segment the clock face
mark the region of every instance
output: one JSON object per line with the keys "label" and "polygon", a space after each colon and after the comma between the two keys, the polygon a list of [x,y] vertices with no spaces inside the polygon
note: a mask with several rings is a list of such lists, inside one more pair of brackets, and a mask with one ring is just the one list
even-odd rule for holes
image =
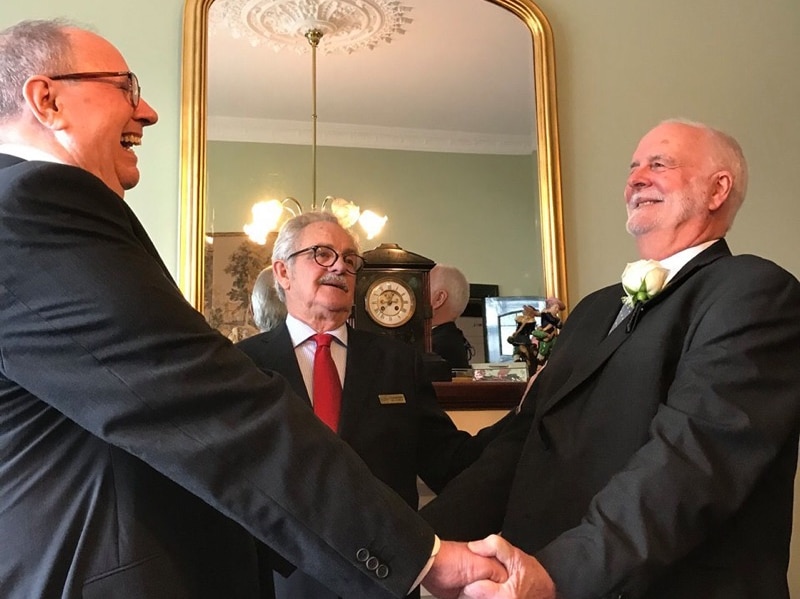
{"label": "clock face", "polygon": [[404,281],[391,277],[386,277],[377,280],[370,285],[365,295],[365,305],[367,314],[377,323],[382,326],[391,328],[401,326],[407,323],[415,313],[416,303],[415,296],[413,292]]}

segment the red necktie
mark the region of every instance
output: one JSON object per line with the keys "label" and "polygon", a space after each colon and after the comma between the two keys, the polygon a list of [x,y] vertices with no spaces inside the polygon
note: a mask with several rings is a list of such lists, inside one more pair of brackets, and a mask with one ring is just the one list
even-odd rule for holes
{"label": "red necktie", "polygon": [[315,414],[334,431],[337,431],[340,411],[342,390],[337,370],[331,354],[331,343],[334,338],[330,335],[321,333],[313,336],[316,343],[313,370],[313,406]]}

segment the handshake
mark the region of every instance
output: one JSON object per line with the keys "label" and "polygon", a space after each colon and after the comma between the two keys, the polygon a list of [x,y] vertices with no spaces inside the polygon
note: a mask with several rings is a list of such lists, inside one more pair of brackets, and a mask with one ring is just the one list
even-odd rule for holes
{"label": "handshake", "polygon": [[491,535],[485,539],[468,543],[443,541],[431,568],[421,582],[426,589],[441,599],[556,599],[555,584],[538,560],[515,547],[498,535]]}

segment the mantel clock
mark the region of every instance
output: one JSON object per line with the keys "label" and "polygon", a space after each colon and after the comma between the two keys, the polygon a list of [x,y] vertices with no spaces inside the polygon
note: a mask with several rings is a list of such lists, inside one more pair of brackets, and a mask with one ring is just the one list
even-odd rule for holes
{"label": "mantel clock", "polygon": [[431,352],[431,320],[432,314],[429,283],[430,271],[435,265],[433,261],[423,256],[405,250],[396,244],[386,243],[364,253],[365,265],[358,275],[356,284],[353,328],[371,331],[395,337],[413,345],[423,354]]}

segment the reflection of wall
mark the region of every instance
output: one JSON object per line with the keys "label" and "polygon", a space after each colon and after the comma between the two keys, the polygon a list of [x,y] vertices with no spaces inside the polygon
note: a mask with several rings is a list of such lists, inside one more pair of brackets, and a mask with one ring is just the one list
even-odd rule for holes
{"label": "reflection of wall", "polygon": [[[461,269],[471,282],[498,284],[503,295],[542,295],[541,247],[539,238],[529,232],[538,225],[535,156],[465,154],[323,147],[318,149],[318,205],[327,194],[348,198],[367,208],[388,214],[389,220],[381,236],[373,240],[361,239],[363,249],[369,249],[383,242],[399,243],[404,249],[421,254],[437,262],[454,265]],[[211,141],[208,148],[208,182],[209,204],[213,209],[215,231],[237,231],[250,217],[250,206],[257,200],[295,196],[306,209],[310,205],[311,182],[310,148],[303,146]]]}

